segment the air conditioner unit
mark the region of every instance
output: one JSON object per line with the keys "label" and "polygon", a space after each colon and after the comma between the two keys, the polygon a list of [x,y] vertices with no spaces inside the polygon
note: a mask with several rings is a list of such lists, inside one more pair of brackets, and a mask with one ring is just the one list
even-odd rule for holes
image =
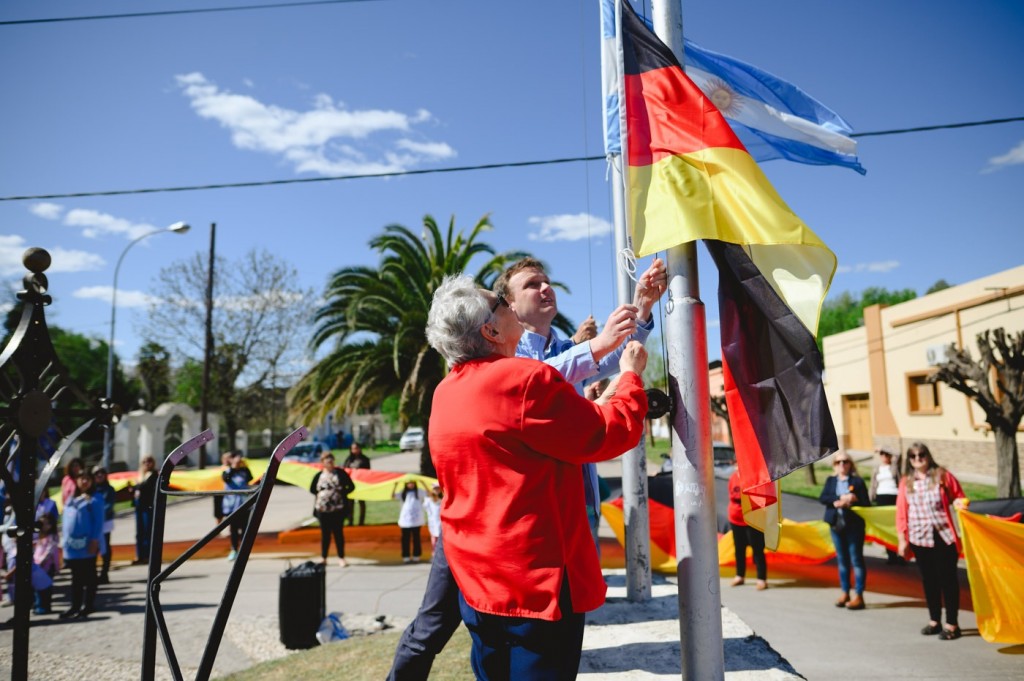
{"label": "air conditioner unit", "polygon": [[926,361],[929,366],[936,366],[944,363],[949,360],[949,345],[933,345],[926,348]]}

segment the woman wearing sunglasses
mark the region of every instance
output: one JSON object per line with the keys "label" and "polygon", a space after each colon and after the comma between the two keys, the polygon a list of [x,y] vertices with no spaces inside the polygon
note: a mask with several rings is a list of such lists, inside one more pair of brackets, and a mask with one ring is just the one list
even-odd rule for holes
{"label": "woman wearing sunglasses", "polygon": [[[835,605],[851,610],[861,610],[865,608],[863,597],[866,579],[866,569],[863,552],[865,537],[865,521],[852,510],[852,506],[871,506],[868,491],[863,479],[858,476],[853,461],[846,452],[840,451],[833,456],[834,474],[827,479],[818,500],[826,506],[824,519],[829,525],[836,554],[841,594]],[[850,573],[852,569],[854,596],[850,595]]]}
{"label": "woman wearing sunglasses", "polygon": [[[896,517],[899,554],[906,558],[915,557],[921,575],[930,621],[920,632],[925,635],[939,635],[940,640],[954,640],[961,636],[958,620],[960,586],[959,582],[958,561],[961,545],[950,509],[951,505],[959,510],[966,507],[966,496],[958,480],[948,471],[937,465],[925,444],[916,442],[907,449],[908,472],[900,481],[896,505]],[[946,609],[946,623],[943,628],[940,624],[943,602]]]}

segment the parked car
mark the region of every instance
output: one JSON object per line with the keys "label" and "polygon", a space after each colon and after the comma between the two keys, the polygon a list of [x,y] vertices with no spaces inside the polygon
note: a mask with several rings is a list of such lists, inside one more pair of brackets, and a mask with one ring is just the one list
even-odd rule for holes
{"label": "parked car", "polygon": [[[728,479],[735,469],[735,465],[736,461],[734,448],[729,444],[721,442],[713,442],[713,465],[715,477],[719,478]],[[661,455],[662,462],[659,474],[670,474],[672,471],[672,462],[670,454],[665,453]]]}
{"label": "parked car", "polygon": [[286,461],[304,463],[319,463],[322,452],[331,452],[330,448],[324,443],[320,442],[300,442],[293,447],[281,460]]}
{"label": "parked car", "polygon": [[424,445],[424,430],[420,427],[410,427],[400,436],[399,445],[401,451],[421,450]]}

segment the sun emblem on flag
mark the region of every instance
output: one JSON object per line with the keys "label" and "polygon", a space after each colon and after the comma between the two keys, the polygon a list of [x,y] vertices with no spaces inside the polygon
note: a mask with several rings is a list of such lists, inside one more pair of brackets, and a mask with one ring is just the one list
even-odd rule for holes
{"label": "sun emblem on flag", "polygon": [[726,82],[718,78],[710,78],[702,84],[701,88],[704,93],[720,111],[724,116],[733,117],[739,113],[742,108],[741,96],[733,90]]}

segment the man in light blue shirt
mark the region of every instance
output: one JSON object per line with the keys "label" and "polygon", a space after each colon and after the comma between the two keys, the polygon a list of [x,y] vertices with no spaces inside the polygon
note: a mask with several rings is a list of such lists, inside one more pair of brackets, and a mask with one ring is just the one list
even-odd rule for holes
{"label": "man in light blue shirt", "polygon": [[[599,380],[618,371],[619,358],[628,340],[645,341],[653,327],[651,308],[668,287],[664,262],[657,258],[639,279],[633,305],[622,305],[612,312],[602,330],[591,338],[563,339],[550,325],[558,313],[556,297],[542,263],[532,258],[525,258],[510,266],[493,285],[499,301],[514,311],[525,330],[516,350],[516,355],[541,360],[555,368],[582,394],[586,380]],[[387,681],[426,681],[434,658],[444,647],[461,622],[458,601],[458,590],[444,554],[442,535],[436,545],[421,607],[416,617],[404,631],[398,645]],[[599,518],[599,499],[596,466],[585,463],[583,470],[588,515],[595,540]],[[584,331],[593,326],[591,319],[581,327]],[[614,391],[614,381],[607,390]]]}

